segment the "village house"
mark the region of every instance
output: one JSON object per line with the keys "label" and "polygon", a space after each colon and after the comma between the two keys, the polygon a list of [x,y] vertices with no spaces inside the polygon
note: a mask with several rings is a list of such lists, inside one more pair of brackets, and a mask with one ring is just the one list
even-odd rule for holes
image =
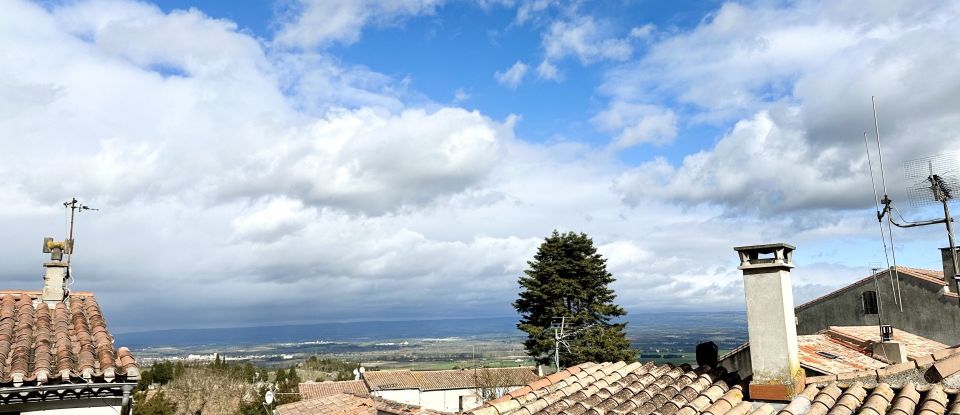
{"label": "village house", "polygon": [[114,348],[114,340],[108,329],[102,312],[93,294],[89,292],[70,292],[67,288],[70,264],[62,258],[72,250],[73,240],[57,242],[48,237],[44,242],[44,252],[51,253],[51,261],[44,263],[44,282],[42,291],[0,291],[0,413],[28,414],[129,415],[131,408],[131,393],[139,377],[139,370],[135,360],[127,348]]}
{"label": "village house", "polygon": [[528,367],[512,367],[508,368],[487,368],[421,371],[399,370],[373,371],[363,371],[360,379],[352,381],[324,382],[307,382],[299,384],[299,392],[303,400],[312,400],[345,393],[356,396],[371,396],[402,404],[417,406],[430,410],[448,412],[460,412],[475,408],[487,400],[499,397],[539,378],[535,369]]}
{"label": "village house", "polygon": [[798,321],[797,331],[801,334],[814,334],[830,326],[846,326],[874,325],[880,322],[943,343],[953,345],[960,344],[960,296],[954,274],[952,257],[949,248],[941,248],[942,270],[930,270],[898,266],[866,277],[849,285],[795,307]]}
{"label": "village house", "polygon": [[[788,243],[737,247],[740,259],[747,307],[749,345],[734,354],[750,364],[729,369],[723,365],[716,366],[717,356],[698,356],[699,366],[616,362],[586,363],[565,369],[524,386],[468,412],[472,415],[592,414],[691,415],[845,415],[939,415],[960,413],[960,349],[945,348],[930,352],[941,345],[913,335],[887,336],[870,345],[872,350],[901,351],[905,361],[880,367],[845,365],[820,368],[824,371],[840,372],[809,377],[802,366],[801,345],[797,335],[790,277],[793,248]],[[818,334],[828,337],[819,340],[835,344],[835,339],[862,340],[877,326],[858,328],[836,326]],[[837,351],[847,356],[867,356],[850,344]]]}

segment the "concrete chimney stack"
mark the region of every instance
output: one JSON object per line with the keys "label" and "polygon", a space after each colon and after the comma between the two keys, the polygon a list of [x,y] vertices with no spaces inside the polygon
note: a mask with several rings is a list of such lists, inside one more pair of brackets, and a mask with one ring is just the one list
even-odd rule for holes
{"label": "concrete chimney stack", "polygon": [[[955,277],[956,274],[953,261],[953,255],[951,255],[950,248],[946,247],[947,248],[940,248],[942,259],[942,267],[944,274],[944,279],[950,292],[954,293],[958,293],[958,283]],[[959,251],[957,255],[960,255]]]}
{"label": "concrete chimney stack", "polygon": [[67,283],[69,276],[69,263],[63,260],[63,255],[72,253],[73,240],[59,241],[55,241],[49,237],[44,239],[43,252],[51,254],[51,261],[43,263],[44,271],[44,285],[41,297],[42,301],[47,302],[62,302],[68,296]]}
{"label": "concrete chimney stack", "polygon": [[795,247],[784,243],[735,247],[740,259],[739,269],[743,271],[747,315],[750,355],[753,377],[749,387],[750,399],[781,401],[788,401],[804,388],[804,373],[800,365],[790,270],[794,266],[792,260]]}

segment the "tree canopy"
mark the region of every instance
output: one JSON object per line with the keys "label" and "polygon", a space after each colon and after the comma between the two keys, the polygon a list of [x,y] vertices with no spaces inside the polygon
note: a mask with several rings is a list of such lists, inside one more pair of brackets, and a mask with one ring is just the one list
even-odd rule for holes
{"label": "tree canopy", "polygon": [[542,244],[519,280],[521,291],[513,305],[522,317],[517,327],[528,334],[524,344],[528,353],[542,365],[553,361],[554,332],[551,327],[555,318],[566,317],[567,331],[581,330],[567,339],[571,350],[561,347],[560,364],[565,367],[588,361],[632,361],[635,356],[625,335],[626,322],[618,322],[617,318],[625,316],[627,311],[614,303],[615,294],[609,286],[616,279],[606,270],[606,260],[597,251],[591,238],[583,233],[560,233],[555,230]]}

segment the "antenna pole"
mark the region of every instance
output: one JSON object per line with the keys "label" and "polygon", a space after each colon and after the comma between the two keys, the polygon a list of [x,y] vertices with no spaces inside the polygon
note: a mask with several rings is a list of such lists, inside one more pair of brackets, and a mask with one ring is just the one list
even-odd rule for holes
{"label": "antenna pole", "polygon": [[878,160],[881,176],[882,187],[884,196],[883,200],[885,205],[884,212],[887,216],[887,231],[891,246],[891,254],[893,261],[892,271],[896,281],[896,291],[895,296],[900,299],[899,303],[900,311],[903,312],[902,298],[899,297],[899,274],[898,274],[895,250],[895,244],[892,233],[890,203],[885,182],[885,176],[882,157],[882,148],[880,138],[878,119],[875,101],[875,96],[871,96],[871,103],[875,122],[876,138],[878,149]]}
{"label": "antenna pole", "polygon": [[953,279],[958,282],[958,286],[960,286],[960,271],[958,271],[958,260],[955,243],[949,206],[946,198],[942,202],[946,221],[945,222],[947,230],[953,265],[954,273]]}
{"label": "antenna pole", "polygon": [[[886,203],[888,199],[884,199],[885,205],[883,214],[881,213],[880,206],[880,200],[877,191],[872,165],[872,157],[871,157],[866,131],[863,135],[870,174],[871,182],[875,198],[875,205],[879,228],[886,261],[887,268],[890,269],[890,258],[887,245],[887,240],[883,225],[882,219],[884,214],[888,213],[888,209]],[[895,304],[899,304],[899,302],[893,282],[893,279],[891,275],[891,292]],[[878,296],[879,294],[879,287],[878,289]]]}

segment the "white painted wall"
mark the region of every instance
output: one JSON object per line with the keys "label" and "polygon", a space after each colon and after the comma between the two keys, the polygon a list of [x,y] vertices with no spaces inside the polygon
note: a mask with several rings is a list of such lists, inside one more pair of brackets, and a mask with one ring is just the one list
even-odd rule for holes
{"label": "white painted wall", "polygon": [[390,400],[407,404],[421,406],[420,389],[398,389],[396,390],[384,390],[371,392],[375,395]]}
{"label": "white painted wall", "polygon": [[[383,390],[371,392],[376,396],[386,399],[407,404],[420,406],[427,409],[449,412],[467,411],[478,407],[483,403],[475,388],[454,389],[423,391],[416,389]],[[503,388],[503,393],[519,388],[519,386]],[[463,396],[463,408],[460,407],[461,400]]]}

